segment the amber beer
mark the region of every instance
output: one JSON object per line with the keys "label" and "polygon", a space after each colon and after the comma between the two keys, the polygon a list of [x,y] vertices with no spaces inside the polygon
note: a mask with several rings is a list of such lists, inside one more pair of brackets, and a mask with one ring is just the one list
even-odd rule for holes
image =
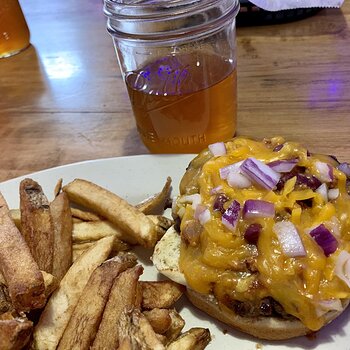
{"label": "amber beer", "polygon": [[0,58],[11,56],[21,51],[29,46],[30,33],[25,19],[19,3],[17,0],[0,0]]}
{"label": "amber beer", "polygon": [[211,143],[233,137],[236,126],[236,70],[232,62],[216,54],[199,52],[201,53],[182,54],[164,57],[152,62],[141,69],[126,75],[126,82],[137,125],[138,130],[145,145],[154,153],[197,153]]}

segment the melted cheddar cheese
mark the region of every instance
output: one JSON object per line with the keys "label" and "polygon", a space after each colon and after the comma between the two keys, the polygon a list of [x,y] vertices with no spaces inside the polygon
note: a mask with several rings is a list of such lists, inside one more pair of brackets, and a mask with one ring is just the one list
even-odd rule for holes
{"label": "melted cheddar cheese", "polygon": [[[319,303],[326,300],[350,298],[350,289],[334,272],[337,257],[342,250],[350,251],[350,200],[347,191],[345,174],[337,169],[333,160],[329,157],[309,155],[305,148],[296,143],[286,142],[280,137],[262,142],[258,142],[243,138],[236,138],[225,143],[227,151],[226,155],[215,157],[207,150],[198,155],[190,165],[180,185],[180,195],[173,210],[181,217],[180,231],[183,231],[188,223],[194,220],[194,210],[192,205],[184,200],[184,196],[199,193],[202,202],[211,212],[210,220],[203,224],[198,244],[188,244],[183,240],[181,244],[180,267],[189,286],[197,292],[208,294],[212,293],[220,300],[253,301],[271,297],[283,306],[285,312],[298,318],[311,330],[317,330],[325,324],[324,316],[317,312]],[[298,159],[297,167],[309,176],[322,177],[316,165],[317,161],[328,162],[333,168],[334,180],[327,186],[339,189],[338,198],[326,201],[320,193],[305,186],[296,186],[296,175],[288,179],[280,189],[267,190],[254,183],[246,188],[237,188],[230,186],[226,180],[220,177],[220,169],[248,158],[252,157],[266,164],[279,160]],[[235,199],[242,207],[247,199],[263,200],[275,204],[275,217],[262,217],[244,220],[241,214],[235,230],[230,230],[223,225],[220,212],[214,211],[213,207],[216,196],[213,192],[213,188],[219,188],[230,200],[225,204],[225,208]],[[276,222],[286,220],[293,223],[297,230],[304,246],[307,255],[299,257],[289,257],[285,255],[273,227]],[[326,257],[322,249],[310,235],[310,229],[323,223],[338,241],[338,250]],[[262,227],[257,244],[248,244],[244,237],[245,230],[251,223],[258,223]],[[254,260],[254,268],[246,268]]]}

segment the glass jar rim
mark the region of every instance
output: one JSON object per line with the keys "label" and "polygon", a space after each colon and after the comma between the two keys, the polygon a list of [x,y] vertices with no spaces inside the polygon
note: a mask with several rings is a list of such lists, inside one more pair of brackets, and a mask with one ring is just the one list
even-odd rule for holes
{"label": "glass jar rim", "polygon": [[135,37],[144,38],[148,36],[156,37],[173,36],[181,36],[192,32],[205,31],[222,26],[226,22],[235,18],[239,10],[239,0],[104,0],[104,12],[108,19],[107,24],[108,30],[112,36],[125,37]]}

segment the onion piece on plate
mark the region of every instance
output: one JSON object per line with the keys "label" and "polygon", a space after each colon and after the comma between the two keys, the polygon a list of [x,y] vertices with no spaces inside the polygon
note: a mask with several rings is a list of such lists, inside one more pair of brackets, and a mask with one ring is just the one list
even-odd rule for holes
{"label": "onion piece on plate", "polygon": [[326,182],[332,182],[334,178],[333,169],[333,167],[328,164],[324,162],[319,161],[315,161],[315,166],[319,174],[319,177],[321,181]]}
{"label": "onion piece on plate", "polygon": [[258,223],[254,223],[250,225],[249,225],[245,231],[244,236],[245,239],[248,243],[256,245],[257,243],[262,230],[262,226]]}
{"label": "onion piece on plate", "polygon": [[226,147],[224,143],[225,142],[219,142],[211,144],[208,147],[210,151],[213,155],[214,156],[221,156],[226,154],[227,152]]}
{"label": "onion piece on plate", "polygon": [[276,234],[281,245],[283,251],[286,256],[290,257],[301,257],[306,256],[306,252],[298,232],[296,228],[292,222],[288,221],[282,221],[276,223],[273,228],[273,229]]}
{"label": "onion piece on plate", "polygon": [[236,228],[239,218],[241,206],[240,205],[236,200],[234,200],[222,215],[222,221],[223,225],[231,231],[234,232]]}
{"label": "onion piece on plate", "polygon": [[243,217],[246,218],[267,217],[274,217],[275,215],[275,209],[274,204],[266,201],[260,200],[254,200],[250,199],[252,200],[246,200],[243,207]]}
{"label": "onion piece on plate", "polygon": [[197,206],[194,215],[194,216],[198,221],[199,219],[200,224],[203,225],[208,222],[211,218],[211,214],[209,210],[205,205],[200,204],[198,205]]}
{"label": "onion piece on plate", "polygon": [[309,233],[314,239],[319,246],[323,249],[324,253],[327,257],[336,251],[338,247],[338,242],[336,239],[328,229],[322,224],[315,228],[310,231]]}
{"label": "onion piece on plate", "polygon": [[296,165],[297,165],[298,161],[298,159],[293,158],[295,159],[283,160],[278,160],[271,162],[267,164],[270,168],[278,172],[283,173],[287,173],[293,170]]}
{"label": "onion piece on plate", "polygon": [[330,200],[334,200],[338,198],[340,193],[339,189],[337,188],[333,188],[335,189],[330,189],[328,192],[328,199]]}
{"label": "onion piece on plate", "polygon": [[264,163],[252,157],[245,160],[240,167],[241,172],[254,182],[266,189],[271,190],[275,188],[279,180],[281,175],[272,169]]}
{"label": "onion piece on plate", "polygon": [[194,210],[196,209],[197,205],[201,204],[202,200],[200,194],[196,193],[196,194],[181,196],[179,202],[182,203],[191,203]]}
{"label": "onion piece on plate", "polygon": [[245,176],[242,174],[241,173],[232,171],[232,172],[229,173],[227,177],[227,181],[230,186],[234,188],[247,188],[251,186],[252,184],[250,180]]}
{"label": "onion piece on plate", "polygon": [[344,163],[340,163],[337,168],[341,171],[348,177],[350,177],[350,164],[346,162],[342,162]]}
{"label": "onion piece on plate", "polygon": [[220,193],[216,195],[213,205],[213,209],[214,211],[218,211],[222,213],[226,212],[225,211],[224,206],[225,203],[229,201],[229,199],[224,193]]}
{"label": "onion piece on plate", "polygon": [[239,173],[240,171],[240,166],[242,165],[243,161],[238,161],[240,162],[233,163],[219,169],[220,177],[222,179],[227,179],[228,175],[232,172]]}
{"label": "onion piece on plate", "polygon": [[323,184],[319,186],[316,190],[316,192],[320,194],[326,203],[327,201],[328,203],[328,188],[326,184],[324,182]]}
{"label": "onion piece on plate", "polygon": [[349,289],[350,287],[350,254],[346,251],[341,251],[336,262],[335,270],[335,274],[348,285]]}

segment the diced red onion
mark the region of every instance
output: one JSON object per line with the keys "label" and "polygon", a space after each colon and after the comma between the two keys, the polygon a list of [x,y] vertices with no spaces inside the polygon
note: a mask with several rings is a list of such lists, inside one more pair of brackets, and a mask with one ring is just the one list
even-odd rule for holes
{"label": "diced red onion", "polygon": [[243,217],[246,218],[267,217],[274,217],[275,215],[275,211],[274,204],[266,201],[260,200],[246,200],[243,207]]}
{"label": "diced red onion", "polygon": [[343,307],[340,299],[336,298],[337,299],[331,299],[319,301],[316,305],[316,315],[319,317],[323,316],[325,314],[330,311],[342,311],[343,309]]}
{"label": "diced red onion", "polygon": [[306,256],[306,252],[298,232],[296,228],[291,221],[280,221],[274,225],[273,229],[277,236],[281,245],[283,251],[286,256],[290,257],[301,257]]}
{"label": "diced red onion", "polygon": [[313,237],[317,244],[323,249],[324,253],[327,257],[336,251],[338,247],[338,242],[336,239],[328,229],[322,224],[310,231],[311,238],[312,237]]}
{"label": "diced red onion", "polygon": [[250,180],[245,176],[238,172],[230,172],[227,177],[227,181],[230,186],[234,188],[247,188],[251,186],[252,184]]}
{"label": "diced red onion", "polygon": [[223,143],[225,142],[219,142],[211,144],[208,147],[210,151],[213,155],[214,156],[221,156],[226,154],[227,153],[225,144]]}
{"label": "diced red onion", "polygon": [[339,189],[337,188],[333,188],[335,189],[330,189],[328,192],[328,199],[330,200],[334,200],[338,198],[340,193]]}
{"label": "diced red onion", "polygon": [[222,221],[223,225],[231,231],[234,232],[236,228],[239,219],[240,211],[240,204],[235,199],[222,215]]}
{"label": "diced red onion", "polygon": [[223,193],[219,193],[215,198],[213,206],[213,210],[216,211],[220,211],[218,212],[224,213],[225,212],[224,205],[230,199]]}
{"label": "diced red onion", "polygon": [[211,218],[211,214],[208,208],[205,206],[201,204],[197,205],[194,215],[195,218],[198,219],[201,224],[202,225],[203,225],[208,222]]}
{"label": "diced red onion", "polygon": [[256,245],[258,241],[259,237],[261,233],[262,227],[261,225],[257,223],[252,223],[254,224],[249,225],[245,231],[244,236],[245,239],[248,243]]}
{"label": "diced red onion", "polygon": [[350,177],[350,164],[346,162],[342,162],[344,163],[339,164],[337,168],[341,171],[348,177]]}
{"label": "diced red onion", "polygon": [[316,169],[317,169],[319,173],[319,177],[321,181],[326,182],[332,182],[334,178],[333,169],[333,167],[328,164],[323,162],[318,161],[316,162],[315,163]]}
{"label": "diced red onion", "polygon": [[275,146],[273,150],[273,152],[277,152],[281,150],[283,148],[284,144],[280,144],[276,146]]}
{"label": "diced red onion", "polygon": [[301,173],[297,174],[297,182],[295,182],[299,185],[304,185],[310,188],[310,189],[315,190],[322,184],[320,180],[316,177],[312,175],[311,177],[304,174],[299,174]]}
{"label": "diced red onion", "polygon": [[251,180],[263,187],[269,190],[275,188],[280,178],[280,174],[273,170],[269,166],[262,162],[254,158],[247,158],[242,164],[240,168],[242,173],[248,177]]}
{"label": "diced red onion", "polygon": [[185,203],[187,202],[192,204],[192,208],[195,210],[198,204],[200,204],[202,200],[200,194],[194,194],[190,195],[181,196],[179,201],[183,203],[185,202]]}
{"label": "diced red onion", "polygon": [[271,162],[267,164],[270,168],[278,172],[283,173],[287,173],[293,170],[293,168],[297,165],[298,161],[298,159],[291,159],[289,160],[278,160]]}
{"label": "diced red onion", "polygon": [[316,189],[316,192],[320,194],[326,203],[327,201],[328,203],[328,188],[326,184],[324,183]]}
{"label": "diced red onion", "polygon": [[213,195],[218,193],[222,190],[223,186],[222,185],[218,185],[220,186],[217,186],[213,188],[210,190],[210,194]]}
{"label": "diced red onion", "polygon": [[337,259],[335,269],[335,274],[342,280],[350,287],[350,254],[346,251],[341,251]]}
{"label": "diced red onion", "polygon": [[239,172],[240,170],[240,166],[242,165],[243,161],[239,161],[239,162],[231,164],[219,169],[219,171],[221,179],[226,179],[230,172]]}

